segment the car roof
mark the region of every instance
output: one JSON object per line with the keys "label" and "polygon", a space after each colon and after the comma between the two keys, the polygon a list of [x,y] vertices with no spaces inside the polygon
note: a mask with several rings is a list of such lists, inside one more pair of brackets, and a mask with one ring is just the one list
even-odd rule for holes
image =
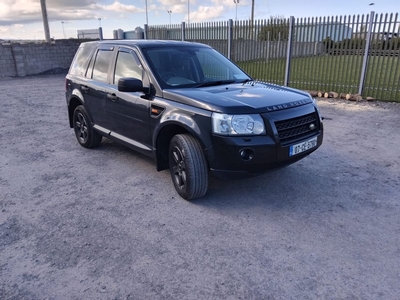
{"label": "car roof", "polygon": [[128,46],[135,46],[141,48],[149,48],[160,47],[160,48],[168,46],[176,47],[181,46],[193,46],[210,48],[210,46],[204,44],[192,42],[183,41],[163,40],[142,40],[136,39],[134,40],[106,40],[91,42],[86,42],[81,44],[92,44],[94,43],[99,45]]}

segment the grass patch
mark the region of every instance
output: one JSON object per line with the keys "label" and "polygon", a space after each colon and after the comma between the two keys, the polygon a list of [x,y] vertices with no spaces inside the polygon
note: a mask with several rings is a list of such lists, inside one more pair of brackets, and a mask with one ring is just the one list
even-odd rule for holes
{"label": "grass patch", "polygon": [[[300,89],[307,90],[311,90],[334,91],[340,93],[356,93],[358,92],[363,56],[359,55],[343,55],[339,56],[326,56],[295,58],[292,59],[289,86]],[[373,97],[377,99],[391,101],[396,101],[400,102],[400,57],[371,56],[369,61],[363,95],[365,97]],[[264,60],[242,62],[238,62],[238,65],[255,79],[280,84],[284,83],[286,59],[272,59],[268,61]]]}

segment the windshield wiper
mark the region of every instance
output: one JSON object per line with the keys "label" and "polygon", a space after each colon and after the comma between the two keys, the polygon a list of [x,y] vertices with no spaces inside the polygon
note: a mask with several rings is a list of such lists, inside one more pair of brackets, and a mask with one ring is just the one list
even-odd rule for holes
{"label": "windshield wiper", "polygon": [[215,86],[225,84],[235,83],[237,81],[235,80],[219,80],[215,81],[208,81],[202,82],[198,84],[193,86],[195,88],[211,86]]}
{"label": "windshield wiper", "polygon": [[239,83],[241,83],[246,84],[244,83],[250,82],[255,80],[252,79],[244,79],[244,80]]}

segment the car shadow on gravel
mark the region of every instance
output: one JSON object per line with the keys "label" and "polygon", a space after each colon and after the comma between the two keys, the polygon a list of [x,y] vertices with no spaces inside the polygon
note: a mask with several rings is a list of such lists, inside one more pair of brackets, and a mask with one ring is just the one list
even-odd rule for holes
{"label": "car shadow on gravel", "polygon": [[[363,170],[354,166],[364,164],[362,158],[357,159],[347,153],[333,152],[326,143],[316,152],[296,163],[252,178],[235,180],[224,180],[209,176],[209,190],[204,197],[188,202],[192,205],[227,211],[238,211],[249,208],[286,211],[294,211],[306,213],[319,213],[341,211],[354,211],[359,209],[360,205],[364,207],[373,207],[377,203],[367,195],[375,195],[377,190],[388,188],[394,189],[394,183],[397,177],[378,165],[372,168],[375,173],[379,174],[385,171],[388,178],[393,177],[393,181],[386,183],[372,180],[372,184],[365,186],[365,180],[373,179],[373,175],[367,173]],[[113,141],[104,138],[102,144],[96,151],[104,152],[100,156],[121,162],[125,161],[134,167],[138,167],[147,173],[143,176],[143,182],[150,182],[164,189],[163,199],[173,199],[174,202],[178,201],[187,202],[175,192],[168,169],[157,173],[154,161],[150,158]],[[169,186],[159,186],[163,184]]]}
{"label": "car shadow on gravel", "polygon": [[[299,162],[281,169],[271,171],[259,176],[247,179],[229,181],[212,178],[210,180],[208,193],[203,197],[192,202],[196,205],[224,210],[242,210],[250,207],[270,210],[295,211],[306,213],[319,213],[341,211],[355,211],[362,207],[374,206],[375,201],[367,196],[373,194],[380,189],[385,189],[384,183],[376,181],[377,185],[364,185],[368,175],[361,170],[353,167],[356,162],[344,154],[339,154],[334,158],[325,152],[323,146],[319,152],[311,155]],[[351,179],[351,189],[343,188],[348,185]],[[387,188],[395,189],[389,182]]]}
{"label": "car shadow on gravel", "polygon": [[[323,184],[320,190],[314,189],[307,190],[307,186],[312,184],[308,179],[303,177],[304,172],[301,165],[293,165],[280,169],[271,171],[267,173],[254,177],[246,179],[230,180],[224,180],[212,177],[209,182],[209,192],[202,198],[194,201],[195,205],[208,206],[222,206],[227,209],[238,209],[246,207],[265,207],[272,206],[281,209],[292,209],[296,207],[304,207],[306,203],[309,204],[311,199],[321,199],[323,196],[322,190],[329,189],[329,183]],[[315,176],[311,173],[310,176]]]}
{"label": "car shadow on gravel", "polygon": [[[205,196],[201,198],[195,199],[189,202],[196,205],[207,206],[219,206],[227,208],[239,208],[245,206],[278,206],[284,210],[286,205],[291,207],[299,205],[305,206],[305,202],[310,202],[310,199],[304,199],[304,195],[308,193],[308,198],[321,198],[320,191],[329,188],[329,184],[324,185],[321,189],[315,189],[307,176],[304,176],[304,172],[309,172],[308,177],[313,178],[318,177],[318,170],[314,170],[316,174],[311,173],[307,169],[307,165],[317,158],[310,158],[306,157],[305,161],[298,162],[292,165],[279,169],[270,171],[261,175],[245,179],[227,180],[209,176],[209,189]],[[154,173],[149,175],[157,182],[163,182],[167,181],[174,195],[170,195],[179,201],[186,201],[179,196],[173,188],[173,184],[170,178],[169,169],[157,173],[153,159],[113,141],[104,138],[100,147],[95,149],[100,150],[117,159],[120,155],[124,157],[127,154],[132,163],[137,162],[149,169]],[[308,187],[308,191],[304,191]]]}

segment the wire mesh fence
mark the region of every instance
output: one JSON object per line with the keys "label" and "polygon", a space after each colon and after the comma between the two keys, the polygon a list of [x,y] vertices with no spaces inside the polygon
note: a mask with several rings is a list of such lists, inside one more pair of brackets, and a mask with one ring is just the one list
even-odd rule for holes
{"label": "wire mesh fence", "polygon": [[[266,20],[248,21],[233,21],[166,25],[147,27],[147,39],[187,40],[208,44],[232,60],[255,79],[278,84],[285,84],[300,89],[355,94],[359,93],[366,97],[371,97],[382,100],[400,101],[400,22],[398,14],[383,14],[377,15],[373,13],[365,15],[343,16],[289,19],[273,18]],[[289,65],[288,72],[284,71]]]}

